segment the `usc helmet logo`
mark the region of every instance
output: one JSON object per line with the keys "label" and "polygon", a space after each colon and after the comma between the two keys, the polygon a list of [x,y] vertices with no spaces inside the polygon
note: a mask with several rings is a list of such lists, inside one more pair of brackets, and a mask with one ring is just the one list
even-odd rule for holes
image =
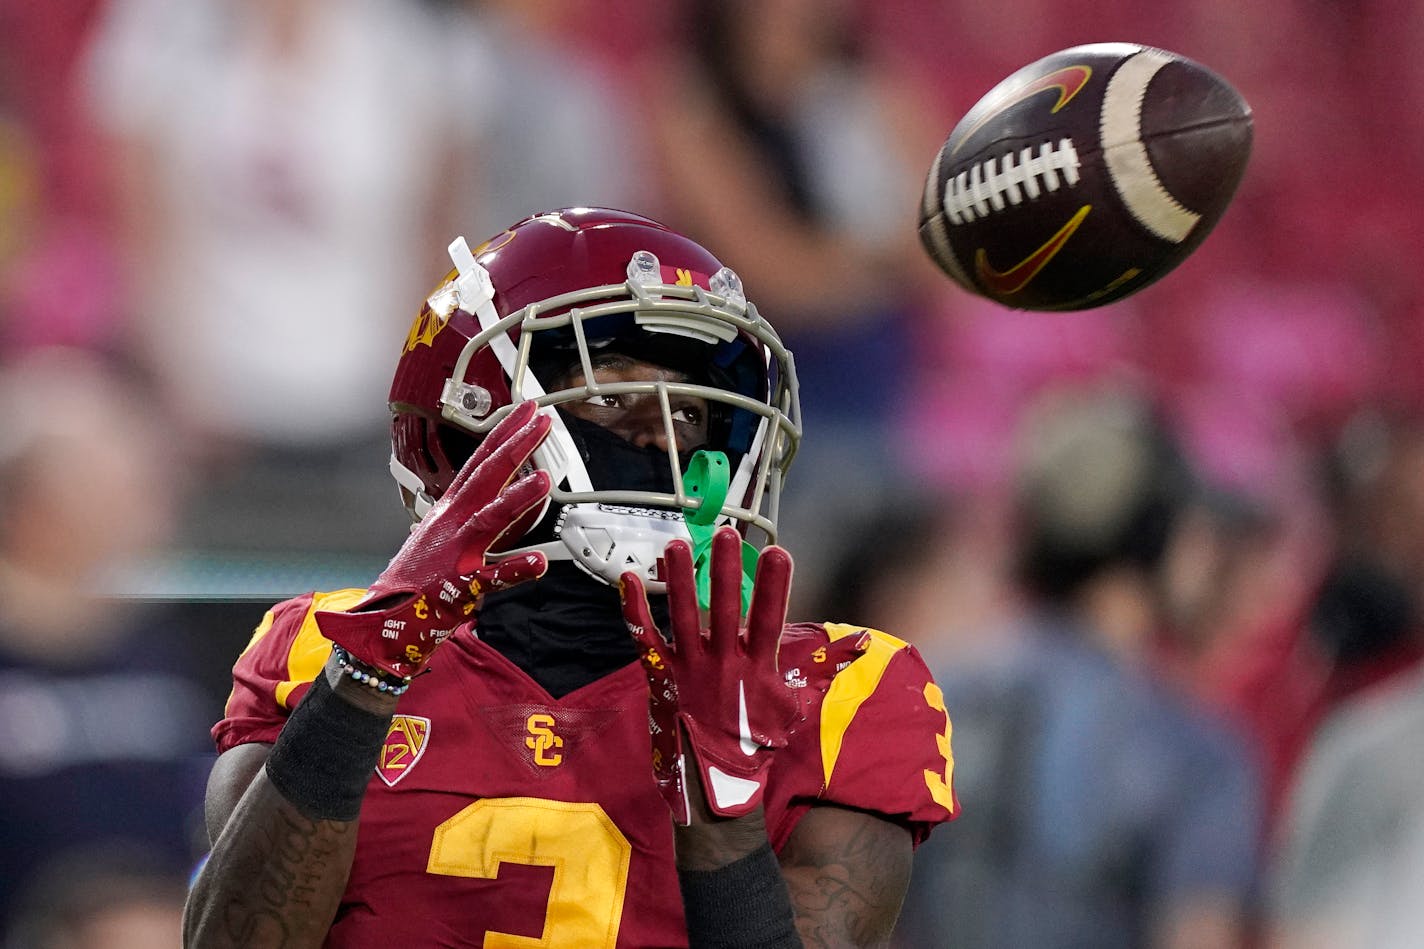
{"label": "usc helmet logo", "polygon": [[438,305],[443,293],[448,296],[452,283],[458,276],[458,270],[450,270],[428,297],[426,303],[417,314],[408,332],[403,349],[403,353],[410,353],[420,345],[432,346],[435,339],[447,323],[451,309],[444,309]]}
{"label": "usc helmet logo", "polygon": [[431,346],[439,332],[444,326],[446,321],[438,316],[427,308],[423,308],[416,317],[410,328],[404,347],[404,352],[410,352],[420,345]]}
{"label": "usc helmet logo", "polygon": [[[453,285],[459,275],[458,269],[451,269],[428,296],[426,304],[416,316],[409,330],[404,346],[404,353],[410,353],[421,345],[432,346],[435,339],[447,324],[459,301]],[[471,253],[476,256],[494,252],[511,242],[517,236],[513,230],[506,230],[475,247]]]}

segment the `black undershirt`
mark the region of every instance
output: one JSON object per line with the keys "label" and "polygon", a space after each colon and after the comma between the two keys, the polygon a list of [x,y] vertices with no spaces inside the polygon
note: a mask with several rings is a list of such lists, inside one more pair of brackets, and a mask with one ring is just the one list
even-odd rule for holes
{"label": "black undershirt", "polygon": [[[502,653],[556,699],[617,670],[637,658],[636,647],[624,624],[618,590],[592,577],[569,561],[551,562],[547,575],[539,580],[487,595],[480,611],[476,631],[478,637]],[[653,597],[653,615],[660,628],[666,628],[665,597]]]}

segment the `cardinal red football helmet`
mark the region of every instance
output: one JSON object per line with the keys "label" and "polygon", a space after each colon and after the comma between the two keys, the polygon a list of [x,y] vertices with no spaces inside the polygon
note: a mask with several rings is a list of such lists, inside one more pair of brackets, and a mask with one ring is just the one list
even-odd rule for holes
{"label": "cardinal red football helmet", "polygon": [[[548,406],[628,393],[650,393],[660,401],[666,432],[671,491],[645,491],[592,483],[587,462],[589,448],[558,411],[552,431],[533,462],[554,476],[550,505],[530,516],[504,554],[540,549],[554,559],[570,559],[609,583],[631,568],[656,585],[656,562],[670,538],[688,535],[681,511],[699,504],[682,486],[687,456],[678,450],[668,398],[705,398],[712,419],[710,449],[724,451],[730,462],[730,484],[719,522],[732,523],[753,541],[775,541],[780,486],[801,437],[796,375],[791,355],[744,295],[739,278],[699,244],[646,217],[608,209],[576,208],[530,216],[470,251],[461,237],[449,246],[455,268],[430,295],[411,327],[392,385],[393,445],[391,469],[413,518],[419,519],[440,496],[482,436],[518,402],[531,399]],[[686,381],[596,383],[592,358],[606,349],[679,370]],[[563,383],[571,366],[584,384]]]}

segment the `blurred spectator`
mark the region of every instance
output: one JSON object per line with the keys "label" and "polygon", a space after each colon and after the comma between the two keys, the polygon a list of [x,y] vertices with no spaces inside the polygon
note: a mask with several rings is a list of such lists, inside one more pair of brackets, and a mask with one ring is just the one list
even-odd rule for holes
{"label": "blurred spectator", "polygon": [[[1424,429],[1411,417],[1391,419],[1366,411],[1348,425],[1327,457],[1318,459],[1325,483],[1315,489],[1325,500],[1297,497],[1271,511],[1266,538],[1244,539],[1226,553],[1237,565],[1216,587],[1217,615],[1196,624],[1199,632],[1183,635],[1186,624],[1176,626],[1179,673],[1201,697],[1226,711],[1253,735],[1263,758],[1268,818],[1272,824],[1299,762],[1321,722],[1348,698],[1416,666],[1424,656],[1419,605],[1424,594]],[[1313,528],[1300,522],[1319,519]]]}
{"label": "blurred spectator", "polygon": [[[962,820],[955,833],[921,848],[898,935],[904,947],[945,944],[968,947],[1234,947],[1244,945],[1256,876],[1259,823],[1259,780],[1241,743],[1230,730],[1151,674],[1152,645],[1165,620],[1163,565],[1197,489],[1193,474],[1141,402],[1118,395],[1090,394],[1049,401],[1024,432],[1025,452],[1017,471],[1015,569],[1028,609],[1013,629],[1002,629],[995,651],[940,650],[935,628],[925,628],[917,643],[936,672],[954,718]],[[939,591],[927,584],[920,594],[934,601]]]}
{"label": "blurred spectator", "polygon": [[26,126],[7,106],[4,97],[0,95],[0,329],[2,349],[8,351],[11,337],[15,334],[14,320],[15,268],[31,236],[39,202],[39,162],[38,147]]}
{"label": "blurred spectator", "polygon": [[[452,54],[436,12],[413,0],[113,0],[99,29],[89,62],[92,106],[105,131],[119,198],[138,348],[181,426],[175,436],[197,459],[198,502],[183,526],[186,545],[222,550],[352,549],[387,554],[399,544],[403,526],[388,502],[392,489],[382,474],[387,425],[384,391],[426,269],[454,233],[457,99],[445,76]],[[335,510],[363,510],[360,518],[331,517]]]}
{"label": "blurred spectator", "polygon": [[1336,518],[1340,524],[1340,549],[1351,558],[1369,558],[1401,587],[1405,595],[1415,602],[1424,602],[1424,415],[1365,411],[1357,414],[1343,431],[1327,459],[1332,477]]}
{"label": "blurred spectator", "polygon": [[643,109],[619,86],[592,44],[584,42],[575,17],[581,4],[570,0],[465,0],[453,39],[460,53],[448,63],[449,80],[461,105],[455,117],[468,128],[470,160],[463,163],[467,175],[457,205],[461,212],[458,222],[472,245],[532,213],[574,206],[599,206],[646,212],[654,194],[646,153]]}
{"label": "blurred spectator", "polygon": [[1321,729],[1292,792],[1271,889],[1272,949],[1412,949],[1424,944],[1424,905],[1418,897],[1424,889],[1424,755],[1420,755],[1419,736],[1424,730],[1424,677],[1416,674],[1348,702]]}
{"label": "blurred spectator", "polygon": [[927,166],[941,135],[912,90],[895,82],[860,50],[859,10],[849,0],[691,0],[683,10],[684,55],[663,60],[644,81],[663,200],[663,220],[702,241],[727,248],[723,260],[739,274],[796,355],[802,407],[808,432],[796,470],[796,491],[781,518],[786,541],[798,551],[798,571],[808,580],[820,573],[828,543],[828,505],[852,517],[904,474],[892,456],[894,427],[908,358],[909,330],[927,282],[937,291],[945,285],[919,246],[914,224]]}
{"label": "blurred spectator", "polygon": [[859,520],[849,519],[836,547],[844,554],[828,571],[821,586],[810,591],[809,601],[833,620],[901,631],[933,651],[936,662],[944,668],[962,662],[974,662],[998,652],[1004,631],[1021,612],[1020,597],[1009,581],[1010,538],[1003,507],[982,498],[956,498],[946,494],[923,491],[909,494],[891,493],[883,498],[880,507],[866,512]]}
{"label": "blurred spectator", "polygon": [[0,4],[0,99],[28,128],[44,158],[41,201],[48,213],[63,217],[76,216],[94,219],[105,203],[98,173],[103,164],[93,147],[92,132],[82,111],[74,108],[78,64],[91,31],[107,0],[53,0],[42,5],[9,2]]}
{"label": "blurred spectator", "polygon": [[16,925],[0,945],[7,949],[178,949],[181,945],[181,915],[186,892],[186,881],[131,853],[94,848],[54,861],[22,888]]}
{"label": "blurred spectator", "polygon": [[12,901],[38,868],[63,855],[109,845],[150,859],[168,874],[184,875],[194,861],[193,831],[200,831],[203,782],[212,756],[205,729],[215,710],[191,674],[189,631],[172,629],[155,609],[103,596],[108,571],[161,545],[172,523],[173,498],[158,431],[134,391],[102,362],[77,352],[38,351],[0,373],[0,559],[0,794],[0,933],[6,932]]}
{"label": "blurred spectator", "polygon": [[114,255],[108,234],[100,152],[82,112],[74,108],[75,65],[104,0],[55,0],[44,4],[0,3],[0,353],[50,345],[113,347],[119,342],[121,322]]}
{"label": "blurred spectator", "polygon": [[730,262],[792,338],[857,331],[868,337],[884,336],[886,315],[903,306],[901,277],[929,272],[912,225],[933,147],[921,155],[923,124],[908,141],[897,133],[922,116],[909,91],[890,85],[858,51],[857,12],[853,2],[808,0],[691,0],[684,15],[690,46],[682,57],[662,61],[648,84],[661,92],[649,100],[667,217],[710,242],[719,240],[736,250]]}

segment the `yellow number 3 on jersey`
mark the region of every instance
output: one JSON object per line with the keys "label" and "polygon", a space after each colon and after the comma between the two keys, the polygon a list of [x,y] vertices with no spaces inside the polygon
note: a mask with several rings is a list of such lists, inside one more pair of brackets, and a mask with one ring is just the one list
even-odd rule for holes
{"label": "yellow number 3 on jersey", "polygon": [[618,938],[632,847],[599,805],[521,797],[478,800],[436,827],[427,868],[428,873],[494,880],[503,861],[554,868],[543,932],[538,938],[495,932],[486,933],[483,949],[541,949],[570,946],[613,949]]}
{"label": "yellow number 3 on jersey", "polygon": [[945,714],[945,730],[936,736],[939,753],[946,764],[943,773],[925,769],[924,774],[925,781],[933,799],[953,815],[955,808],[955,804],[952,789],[954,763],[952,751],[952,724],[949,718],[941,689],[935,683],[928,683],[924,690],[924,696],[929,707]]}

